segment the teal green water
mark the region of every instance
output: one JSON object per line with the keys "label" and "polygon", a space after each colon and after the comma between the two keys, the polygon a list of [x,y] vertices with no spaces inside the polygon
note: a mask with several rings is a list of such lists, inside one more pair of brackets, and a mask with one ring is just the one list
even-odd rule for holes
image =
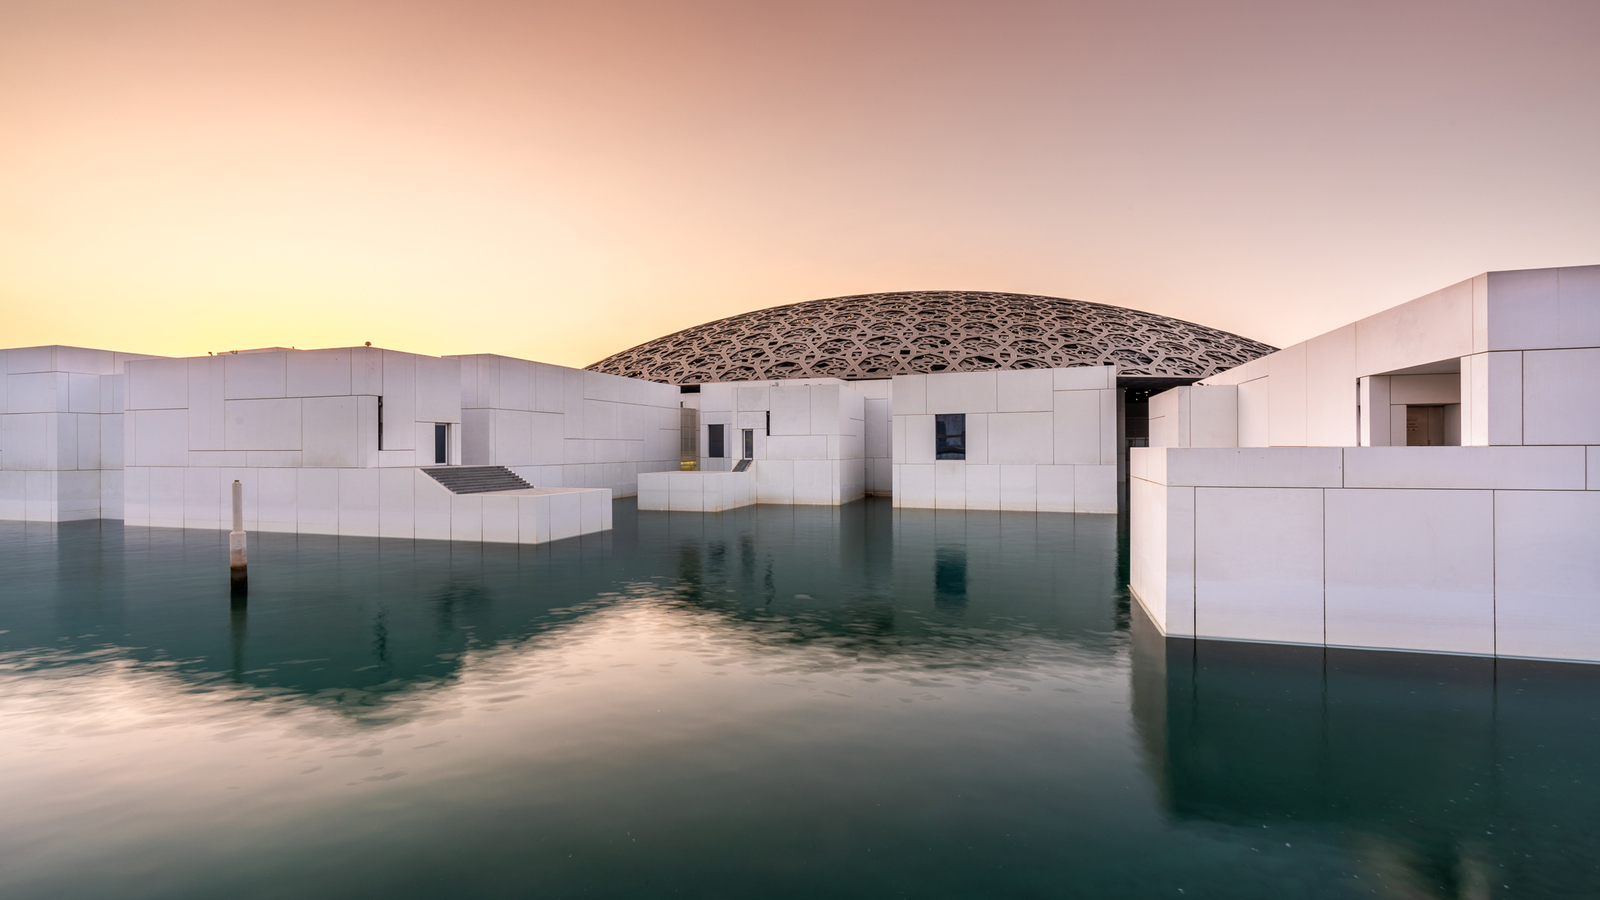
{"label": "teal green water", "polygon": [[537,548],[253,534],[249,603],[229,602],[225,535],[88,523],[46,527],[0,523],[0,895],[6,898],[605,897],[1228,897],[1591,897],[1600,895],[1600,669],[1486,660],[1162,640],[1128,603],[1125,539],[1114,517],[901,511],[875,500],[836,509],[757,507],[716,515],[641,513],[619,500],[614,532]]}

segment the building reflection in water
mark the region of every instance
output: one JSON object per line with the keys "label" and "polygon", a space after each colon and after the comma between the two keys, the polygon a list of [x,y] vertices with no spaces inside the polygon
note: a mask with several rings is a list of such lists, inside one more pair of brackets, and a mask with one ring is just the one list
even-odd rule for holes
{"label": "building reflection in water", "polygon": [[1284,836],[1334,833],[1350,844],[1381,896],[1486,898],[1516,887],[1520,895],[1557,896],[1585,884],[1600,888],[1595,869],[1597,812],[1600,800],[1600,668],[1512,660],[1163,639],[1141,610],[1133,610],[1132,702],[1140,740],[1166,808],[1178,822],[1218,824],[1252,833],[1271,829]]}
{"label": "building reflection in water", "polygon": [[617,516],[617,531],[539,546],[461,544],[270,534],[253,535],[249,603],[228,602],[224,532],[123,528],[114,522],[71,523],[44,529],[17,526],[0,535],[20,568],[0,650],[42,648],[94,657],[113,646],[118,654],[201,682],[215,677],[367,716],[388,696],[449,681],[470,651],[513,646],[640,592],[701,613],[727,632],[787,646],[808,645],[848,660],[864,654],[903,659],[909,664],[992,665],[1006,658],[1017,637],[1054,638],[1109,662],[1123,643],[1116,625],[1127,604],[1116,583],[1117,530],[1114,517],[896,510],[883,500],[836,508],[760,506],[711,515],[648,513]]}
{"label": "building reflection in water", "polygon": [[[208,842],[239,811],[295,810],[294,824],[226,841],[261,848],[259,873],[313,855],[360,886],[433,884],[391,860],[396,832],[419,835],[406,852],[453,866],[465,858],[558,879],[577,833],[594,861],[550,895],[605,894],[627,872],[636,897],[694,890],[701,874],[749,863],[753,885],[796,884],[796,896],[838,895],[840,884],[911,884],[921,896],[1032,895],[1070,880],[1093,896],[1386,896],[1391,897],[1600,896],[1595,867],[1600,668],[1162,639],[1127,601],[1114,517],[897,510],[875,500],[839,508],[754,507],[713,515],[618,512],[615,532],[536,547],[259,535],[253,541],[249,605],[229,604],[225,534],[78,523],[52,528],[1,525],[0,668],[13,735],[27,730],[0,789],[38,793],[0,831],[0,848],[30,846],[35,870],[66,881],[116,868],[67,858],[91,836],[140,858]],[[213,848],[219,873],[200,896],[230,893],[239,860]],[[70,827],[43,863],[36,835]],[[894,877],[860,868],[868,845]],[[164,810],[126,820],[100,814],[107,808]],[[654,837],[649,857],[630,838],[642,827]],[[71,733],[75,755],[58,753],[57,735]],[[374,791],[371,807],[345,791]]]}
{"label": "building reflection in water", "polygon": [[967,603],[967,552],[963,545],[937,547],[934,570],[934,601],[936,606],[947,611],[958,611],[964,609]]}

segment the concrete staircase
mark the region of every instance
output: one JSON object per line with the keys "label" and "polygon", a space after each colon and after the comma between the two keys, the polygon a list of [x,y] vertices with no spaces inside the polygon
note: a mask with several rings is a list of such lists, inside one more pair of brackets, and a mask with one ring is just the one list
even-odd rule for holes
{"label": "concrete staircase", "polygon": [[424,471],[454,494],[468,494],[527,489],[533,486],[504,466],[442,466],[438,467],[422,467]]}

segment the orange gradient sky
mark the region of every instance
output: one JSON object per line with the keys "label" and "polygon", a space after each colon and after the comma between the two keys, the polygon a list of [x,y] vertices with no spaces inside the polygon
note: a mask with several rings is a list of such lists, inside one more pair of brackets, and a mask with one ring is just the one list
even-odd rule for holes
{"label": "orange gradient sky", "polygon": [[495,352],[578,366],[679,328],[766,306],[850,293],[947,287],[1041,293],[1152,310],[1284,345],[1485,270],[1600,262],[1600,2],[1566,2],[961,2],[611,3],[0,0],[0,346],[64,343],[174,355],[247,347],[373,344],[428,353]]}

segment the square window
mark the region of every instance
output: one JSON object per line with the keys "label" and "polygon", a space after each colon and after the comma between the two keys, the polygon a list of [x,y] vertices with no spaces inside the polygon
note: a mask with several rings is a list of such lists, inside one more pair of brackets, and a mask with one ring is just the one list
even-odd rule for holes
{"label": "square window", "polygon": [[939,414],[935,416],[936,438],[935,452],[937,460],[965,460],[965,414]]}

